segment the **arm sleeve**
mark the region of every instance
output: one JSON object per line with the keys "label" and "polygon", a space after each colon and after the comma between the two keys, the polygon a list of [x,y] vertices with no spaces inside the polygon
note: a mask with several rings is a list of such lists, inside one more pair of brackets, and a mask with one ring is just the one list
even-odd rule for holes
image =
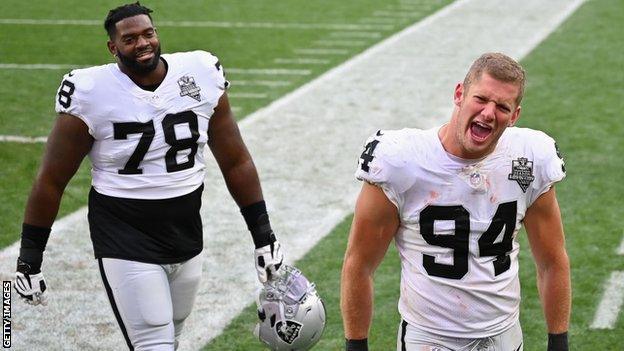
{"label": "arm sleeve", "polygon": [[205,68],[206,68],[216,84],[217,88],[223,91],[229,88],[230,82],[226,79],[225,70],[221,64],[218,58],[210,53],[205,51],[196,51],[200,61]]}
{"label": "arm sleeve", "polygon": [[354,176],[359,180],[373,184],[381,188],[389,199],[400,211],[403,206],[404,200],[403,193],[413,185],[414,181],[414,176],[409,171],[409,147],[404,131],[379,131],[368,138],[364,146],[364,149],[358,160],[358,165]]}
{"label": "arm sleeve", "polygon": [[564,179],[566,175],[565,164],[563,158],[560,153],[554,139],[545,134],[540,132],[536,137],[538,142],[535,144],[533,152],[537,164],[535,166],[535,180],[532,185],[533,189],[530,200],[530,206],[540,196],[549,190],[556,183]]}
{"label": "arm sleeve", "polygon": [[60,85],[55,96],[55,111],[58,113],[63,113],[72,115],[82,120],[88,127],[90,135],[94,135],[94,129],[92,123],[87,117],[88,113],[86,110],[85,101],[88,101],[87,96],[94,86],[94,81],[90,76],[74,71],[64,75]]}

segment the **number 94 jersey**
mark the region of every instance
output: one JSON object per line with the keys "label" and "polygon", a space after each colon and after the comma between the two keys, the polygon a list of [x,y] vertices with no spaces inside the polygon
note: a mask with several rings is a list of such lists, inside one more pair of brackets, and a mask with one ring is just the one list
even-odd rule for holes
{"label": "number 94 jersey", "polygon": [[512,127],[506,129],[492,153],[480,160],[464,160],[449,154],[444,150],[438,136],[439,128],[427,130],[406,129],[398,131],[380,131],[369,139],[359,161],[356,178],[378,185],[399,211],[400,226],[395,236],[395,242],[399,252],[402,266],[399,310],[404,320],[431,333],[460,338],[480,338],[498,334],[509,328],[518,320],[520,296],[517,235],[527,208],[554,184],[565,177],[563,161],[558,155],[554,141],[544,133],[529,129]]}
{"label": "number 94 jersey", "polygon": [[56,98],[56,112],[74,115],[84,121],[94,139],[94,144],[89,154],[92,164],[92,185],[98,193],[119,198],[159,199],[176,197],[190,193],[202,184],[204,177],[204,166],[203,149],[206,143],[209,120],[221,96],[228,85],[221,66],[216,57],[204,51],[196,51],[161,55],[168,66],[167,74],[161,84],[153,91],[143,90],[137,85],[113,63],[105,65],[75,70],[64,76]]}

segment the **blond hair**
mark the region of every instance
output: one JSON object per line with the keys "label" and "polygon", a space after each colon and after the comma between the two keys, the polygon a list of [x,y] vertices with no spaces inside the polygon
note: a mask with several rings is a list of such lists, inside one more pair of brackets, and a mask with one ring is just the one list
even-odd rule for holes
{"label": "blond hair", "polygon": [[466,75],[463,84],[466,92],[470,85],[480,79],[483,73],[487,73],[495,79],[504,82],[513,84],[519,86],[519,92],[515,103],[519,105],[523,97],[526,80],[526,75],[524,70],[519,63],[507,55],[500,53],[485,53],[475,60]]}

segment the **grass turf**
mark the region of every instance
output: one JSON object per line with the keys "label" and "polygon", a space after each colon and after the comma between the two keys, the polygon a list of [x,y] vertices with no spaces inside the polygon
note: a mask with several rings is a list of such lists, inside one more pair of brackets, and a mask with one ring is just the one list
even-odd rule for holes
{"label": "grass turf", "polygon": [[[623,234],[620,221],[624,216],[621,201],[624,190],[620,177],[624,172],[621,156],[624,151],[624,129],[618,119],[618,113],[624,109],[624,89],[621,83],[624,79],[624,50],[619,23],[624,22],[624,4],[616,1],[591,1],[582,6],[577,12],[522,62],[527,70],[529,82],[519,125],[544,130],[556,139],[565,157],[568,176],[557,188],[567,236],[567,246],[572,265],[573,303],[570,337],[571,350],[619,350],[624,329],[624,318],[620,318],[613,330],[593,330],[589,328],[603,291],[603,284],[612,270],[624,270],[624,258],[615,253]],[[317,350],[339,350],[343,348],[342,324],[339,309],[339,276],[351,218],[348,218],[297,264],[317,284],[319,292],[326,302],[328,313],[327,328]],[[375,312],[370,338],[370,350],[394,350],[399,317],[396,308],[400,269],[396,251],[393,244],[375,275]],[[522,292],[521,321],[524,332],[524,350],[546,350],[546,330],[535,282],[535,270],[525,233],[521,232],[520,239],[522,248],[520,257]],[[206,346],[205,350],[256,350],[261,348],[251,335],[256,315],[253,304],[233,321],[223,334]]]}

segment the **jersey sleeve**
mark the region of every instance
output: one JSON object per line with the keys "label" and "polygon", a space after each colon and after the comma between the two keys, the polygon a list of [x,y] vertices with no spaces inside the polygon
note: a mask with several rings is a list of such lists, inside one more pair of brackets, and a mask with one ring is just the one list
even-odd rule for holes
{"label": "jersey sleeve", "polygon": [[208,71],[213,80],[216,84],[217,88],[223,91],[227,90],[230,86],[230,82],[226,78],[225,71],[218,58],[210,53],[205,51],[196,51],[196,55],[197,54],[201,63]]}
{"label": "jersey sleeve", "polygon": [[84,104],[89,101],[88,96],[93,89],[95,82],[88,74],[84,74],[81,70],[76,70],[64,75],[55,97],[55,111],[58,113],[64,113],[72,115],[81,119],[89,127],[89,133],[93,135],[93,126],[87,117],[88,113],[88,106]]}
{"label": "jersey sleeve", "polygon": [[546,192],[556,183],[564,179],[566,175],[564,159],[558,149],[554,139],[544,133],[540,132],[535,136],[536,141],[533,152],[537,164],[535,168],[536,175],[535,180],[532,185],[533,189],[530,200],[530,205],[541,195]]}
{"label": "jersey sleeve", "polygon": [[367,139],[362,153],[359,159],[355,177],[359,180],[373,184],[381,188],[389,199],[399,210],[402,208],[404,200],[404,194],[413,184],[415,180],[413,174],[409,171],[410,167],[409,150],[409,146],[408,139],[404,130],[399,131],[379,131]]}

